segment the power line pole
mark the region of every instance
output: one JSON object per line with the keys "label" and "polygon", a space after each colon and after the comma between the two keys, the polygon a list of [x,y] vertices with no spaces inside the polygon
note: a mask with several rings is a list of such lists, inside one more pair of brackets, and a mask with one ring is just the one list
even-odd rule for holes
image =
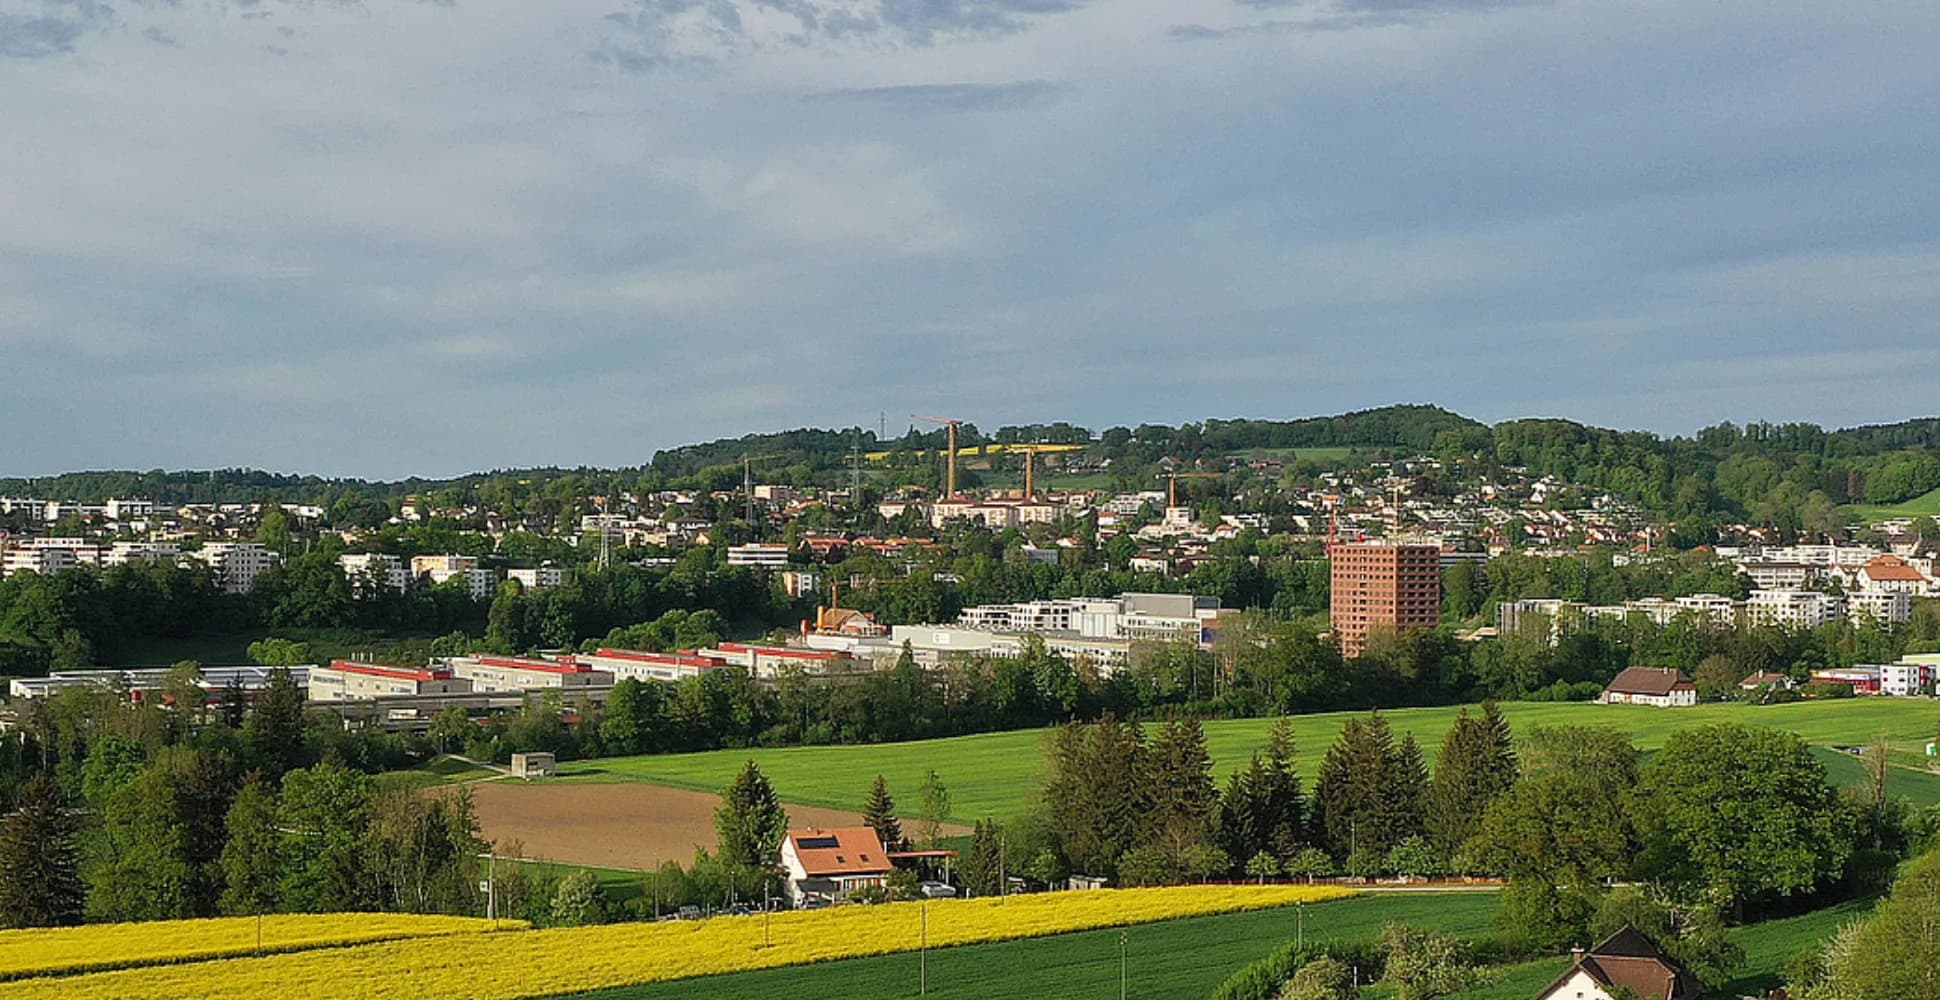
{"label": "power line pole", "polygon": [[1126,1000],[1128,993],[1128,933],[1121,930],[1121,1000]]}

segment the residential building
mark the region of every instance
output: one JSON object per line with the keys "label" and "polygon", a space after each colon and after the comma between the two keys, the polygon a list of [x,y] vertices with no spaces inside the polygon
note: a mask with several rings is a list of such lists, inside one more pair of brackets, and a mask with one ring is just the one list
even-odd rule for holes
{"label": "residential building", "polygon": [[727,565],[732,566],[745,566],[774,570],[778,570],[787,566],[789,558],[789,551],[786,545],[775,543],[748,543],[746,544],[729,546],[727,550]]}
{"label": "residential building", "polygon": [[1535,1000],[1615,1000],[1622,996],[1637,1000],[1696,1000],[1704,990],[1701,982],[1632,927],[1626,926],[1588,951],[1575,950],[1571,967],[1536,995]]}
{"label": "residential building", "polygon": [[1695,705],[1698,699],[1695,684],[1688,676],[1675,669],[1632,666],[1622,671],[1597,699],[1600,703],[1648,705],[1658,707],[1682,707]]}
{"label": "residential building", "polygon": [[1932,582],[1906,559],[1896,555],[1881,555],[1867,562],[1856,572],[1854,581],[1855,589],[1864,593],[1896,593],[1910,597],[1931,593]]}
{"label": "residential building", "polygon": [[872,828],[863,826],[827,830],[811,828],[788,831],[782,846],[781,859],[785,877],[785,891],[791,905],[800,906],[807,898],[842,899],[864,886],[885,886],[893,867],[886,849]]}
{"label": "residential building", "polygon": [[791,599],[799,599],[820,593],[823,580],[821,572],[810,570],[789,570],[781,573],[780,578],[784,591]]}
{"label": "residential building", "polygon": [[1798,562],[1761,561],[1740,563],[1738,569],[1751,579],[1755,587],[1766,590],[1798,590],[1814,585],[1824,578],[1826,567],[1817,564]]}
{"label": "residential building", "polygon": [[36,544],[8,548],[0,558],[0,575],[10,577],[17,573],[30,571],[42,576],[48,576],[75,568],[81,564],[74,548],[46,546]]}
{"label": "residential building", "polygon": [[611,675],[616,679],[652,680],[674,682],[725,666],[727,660],[693,653],[662,653],[600,647],[594,654],[575,654],[572,660]]}
{"label": "residential building", "polygon": [[1844,601],[1840,597],[1809,590],[1760,590],[1752,593],[1746,604],[1745,615],[1748,624],[1774,626],[1796,629],[1811,629],[1839,619],[1845,615]]}
{"label": "residential building", "polygon": [[1772,690],[1791,690],[1796,686],[1792,678],[1787,675],[1770,671],[1758,671],[1742,679],[1739,683],[1740,690],[1755,691],[1761,688],[1768,688]]}
{"label": "residential building", "polygon": [[415,555],[411,560],[411,573],[414,578],[427,579],[434,585],[441,585],[455,578],[462,578],[466,583],[474,600],[484,600],[492,597],[497,581],[493,571],[481,568],[477,557],[453,554]]}
{"label": "residential building", "polygon": [[340,567],[350,582],[353,591],[361,595],[373,593],[383,590],[402,591],[408,588],[412,575],[399,556],[381,553],[351,553],[338,556]]}
{"label": "residential building", "polygon": [[611,686],[615,679],[614,673],[595,670],[592,665],[577,662],[576,658],[552,660],[488,656],[451,657],[444,664],[453,676],[470,681],[473,691],[484,693],[549,689],[568,689]]}
{"label": "residential building", "polygon": [[227,593],[234,594],[246,593],[253,589],[259,577],[279,565],[281,560],[279,555],[262,544],[253,542],[207,542],[200,549],[187,554],[206,563],[214,573],[217,584]]}
{"label": "residential building", "polygon": [[1905,623],[1911,620],[1912,610],[1912,599],[1908,592],[1901,590],[1863,590],[1846,593],[1845,598],[1847,616],[1856,623],[1868,619],[1881,624],[1891,625]]}
{"label": "residential building", "polygon": [[564,571],[558,567],[548,566],[526,568],[514,568],[507,570],[507,579],[518,581],[527,592],[547,589],[561,585],[564,580]]}
{"label": "residential building", "polygon": [[1331,569],[1331,629],[1344,656],[1355,657],[1364,651],[1368,634],[1376,630],[1400,631],[1435,628],[1439,623],[1441,599],[1439,545],[1384,541],[1334,542],[1328,547]]}
{"label": "residential building", "polygon": [[1893,663],[1880,665],[1880,694],[1902,697],[1927,696],[1934,694],[1937,667],[1930,663],[1903,660]]}
{"label": "residential building", "polygon": [[154,564],[175,562],[180,557],[180,546],[174,542],[117,541],[101,556],[102,565]]}
{"label": "residential building", "polygon": [[307,675],[309,699],[314,702],[365,700],[389,696],[419,696],[472,693],[471,682],[454,676],[451,670],[442,668],[412,668],[355,661],[335,660],[327,667],[312,668]]}

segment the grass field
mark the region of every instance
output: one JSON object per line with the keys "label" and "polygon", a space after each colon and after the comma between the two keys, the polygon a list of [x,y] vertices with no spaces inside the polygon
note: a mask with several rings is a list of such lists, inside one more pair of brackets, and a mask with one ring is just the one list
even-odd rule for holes
{"label": "grass field", "polygon": [[[927,957],[929,995],[940,999],[993,997],[1086,998],[1116,996],[1120,971],[1120,931],[1113,929],[931,951]],[[1146,998],[1205,997],[1237,969],[1260,958],[1298,933],[1299,916],[1290,908],[1137,925],[1123,930],[1128,996]],[[915,996],[920,957],[908,953],[703,978],[584,994],[585,1000],[685,1000],[709,997],[733,997],[739,1000],[885,1000]],[[1497,910],[1493,892],[1371,895],[1305,907],[1305,934],[1317,939],[1349,940],[1373,936],[1390,920],[1468,935],[1485,931]]]}
{"label": "grass field", "polygon": [[[953,817],[961,821],[1014,816],[1026,806],[1041,770],[1041,743],[1048,730],[1027,730],[900,744],[741,750],[592,760],[562,765],[562,773],[573,781],[638,781],[706,791],[723,788],[746,759],[757,760],[786,802],[859,811],[875,774],[886,775],[892,792],[911,802],[925,772],[934,767],[950,790]],[[1814,745],[1859,744],[1884,734],[1902,751],[1897,759],[1912,762],[1914,750],[1940,728],[1940,704],[1916,699],[1849,699],[1766,706],[1721,703],[1676,709],[1570,703],[1508,703],[1502,709],[1518,731],[1537,725],[1580,724],[1607,725],[1626,730],[1641,748],[1656,748],[1676,729],[1728,720],[1794,731]],[[1263,744],[1271,719],[1211,721],[1205,725],[1209,748],[1221,781]],[[1361,713],[1325,713],[1293,717],[1302,772],[1311,778],[1345,720]],[[1397,734],[1412,733],[1432,755],[1458,709],[1439,707],[1384,712]],[[1922,802],[1940,801],[1940,776],[1903,768],[1892,773],[1893,791]],[[1837,782],[1856,783],[1863,775],[1856,762],[1825,755]]]}
{"label": "grass field", "polygon": [[1940,488],[1899,504],[1889,505],[1855,504],[1843,507],[1842,512],[1850,518],[1868,523],[1874,523],[1889,519],[1928,516],[1940,516]]}
{"label": "grass field", "polygon": [[[1745,961],[1725,988],[1712,994],[1717,997],[1761,996],[1782,982],[1782,967],[1795,955],[1821,943],[1842,925],[1865,916],[1871,909],[1871,901],[1843,904],[1803,915],[1769,921],[1733,930],[1732,937],[1745,953]],[[1527,1000],[1570,966],[1567,958],[1556,957],[1496,969],[1493,980],[1486,986],[1454,995],[1462,1000]]]}

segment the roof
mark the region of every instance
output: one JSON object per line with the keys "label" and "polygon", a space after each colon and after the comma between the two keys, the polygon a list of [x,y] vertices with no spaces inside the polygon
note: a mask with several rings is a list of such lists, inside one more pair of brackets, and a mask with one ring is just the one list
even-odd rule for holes
{"label": "roof", "polygon": [[687,653],[663,653],[638,651],[603,647],[596,650],[594,657],[680,666],[716,667],[725,665],[725,661],[719,658]]}
{"label": "roof", "polygon": [[1901,582],[1924,583],[1926,579],[1919,571],[1897,556],[1879,556],[1868,562],[1863,569],[1864,574],[1872,580],[1884,582]]}
{"label": "roof", "polygon": [[1626,926],[1588,952],[1579,954],[1572,966],[1539,993],[1538,998],[1548,998],[1580,969],[1602,987],[1627,987],[1634,992],[1639,1000],[1694,1000],[1702,988],[1694,976],[1661,952],[1650,940],[1632,927]]}
{"label": "roof", "polygon": [[482,666],[567,674],[590,672],[591,666],[574,663],[569,659],[563,662],[509,657],[481,656],[475,658],[477,663]]}
{"label": "roof", "polygon": [[1740,683],[1741,687],[1751,688],[1765,685],[1786,683],[1790,680],[1789,676],[1769,671],[1761,670],[1745,677]]}
{"label": "roof", "polygon": [[886,872],[892,867],[888,854],[874,830],[866,826],[826,830],[814,828],[788,831],[787,840],[808,877]]}
{"label": "roof", "polygon": [[1667,695],[1676,690],[1693,689],[1694,685],[1690,678],[1680,671],[1672,668],[1630,667],[1619,673],[1606,689],[1611,692],[1659,696]]}
{"label": "roof", "polygon": [[451,679],[452,675],[449,670],[437,669],[418,669],[354,661],[334,660],[330,665],[330,669],[346,673],[420,681],[443,680]]}

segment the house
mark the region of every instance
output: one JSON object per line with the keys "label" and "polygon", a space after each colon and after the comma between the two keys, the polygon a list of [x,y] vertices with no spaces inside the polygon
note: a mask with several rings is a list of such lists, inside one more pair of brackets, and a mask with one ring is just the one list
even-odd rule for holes
{"label": "house", "polygon": [[1787,675],[1770,671],[1758,671],[1744,678],[1739,684],[1740,689],[1746,691],[1755,691],[1761,688],[1769,688],[1773,690],[1790,690],[1795,687],[1795,682]]}
{"label": "house", "polygon": [[1637,704],[1661,707],[1678,707],[1696,705],[1697,692],[1694,682],[1681,671],[1670,668],[1630,667],[1622,671],[1597,699],[1602,704]]}
{"label": "house", "polygon": [[1700,982],[1632,927],[1626,926],[1588,952],[1577,950],[1571,967],[1535,996],[1535,1000],[1614,1000],[1617,994],[1626,990],[1638,1000],[1696,1000],[1702,989]]}
{"label": "house", "polygon": [[863,887],[885,885],[892,868],[888,853],[872,828],[864,826],[827,830],[812,828],[789,831],[782,845],[781,858],[786,877],[785,891],[791,904],[798,907],[809,897],[842,898]]}

